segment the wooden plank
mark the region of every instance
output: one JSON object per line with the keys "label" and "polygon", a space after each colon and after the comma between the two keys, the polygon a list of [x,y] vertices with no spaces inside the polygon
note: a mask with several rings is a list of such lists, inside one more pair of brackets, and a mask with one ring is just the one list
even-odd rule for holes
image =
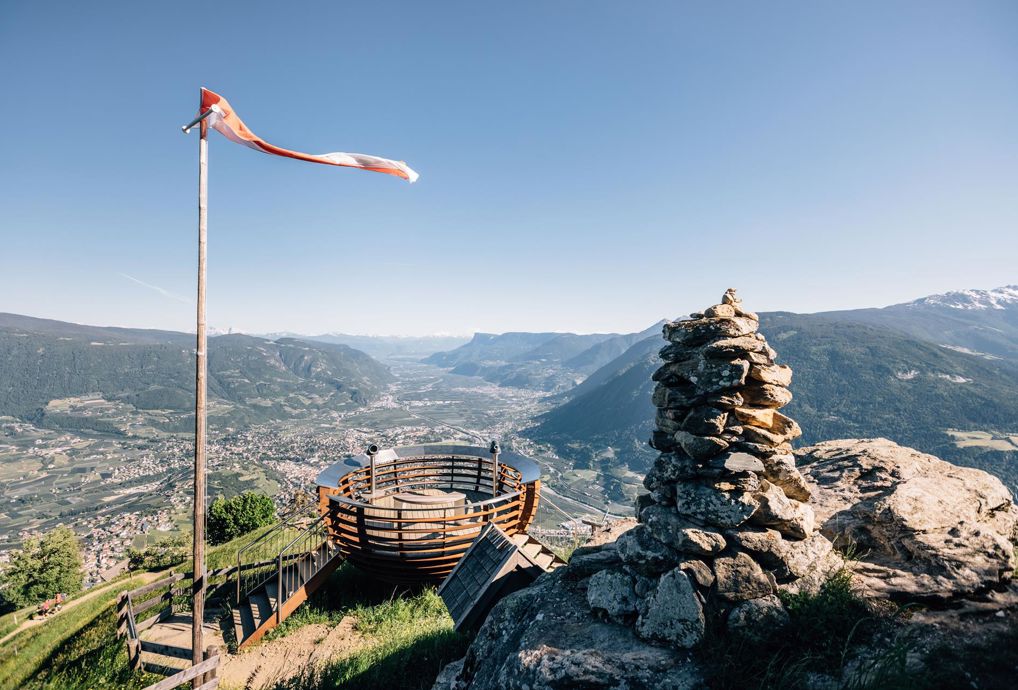
{"label": "wooden plank", "polygon": [[218,677],[213,679],[199,686],[196,690],[213,690],[218,687],[219,681]]}
{"label": "wooden plank", "polygon": [[190,649],[176,646],[141,640],[141,651],[188,660],[192,659],[192,653]]}
{"label": "wooden plank", "polygon": [[132,610],[135,616],[146,611],[162,604],[166,604],[168,597],[164,596],[149,599],[149,600],[137,605],[132,605]]}
{"label": "wooden plank", "polygon": [[220,661],[220,656],[215,656],[205,661],[201,662],[186,669],[155,684],[146,687],[144,690],[171,690],[184,683],[217,667]]}

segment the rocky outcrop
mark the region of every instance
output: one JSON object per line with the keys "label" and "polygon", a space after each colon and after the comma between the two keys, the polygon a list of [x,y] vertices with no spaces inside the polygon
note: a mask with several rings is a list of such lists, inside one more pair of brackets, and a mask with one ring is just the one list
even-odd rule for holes
{"label": "rocky outcrop", "polygon": [[663,328],[669,344],[660,351],[664,363],[656,374],[657,427],[650,444],[661,452],[644,482],[649,493],[637,497],[637,521],[624,523],[574,553],[570,563],[496,605],[463,658],[443,671],[434,690],[593,688],[704,688],[703,670],[692,653],[710,625],[719,625],[736,645],[772,634],[790,619],[779,594],[818,590],[830,575],[847,566],[839,550],[853,554],[848,563],[861,587],[871,595],[911,599],[954,599],[979,593],[984,600],[997,596],[1014,571],[1018,508],[1001,482],[982,471],[959,467],[882,439],[827,442],[792,453],[790,442],[801,434],[797,424],[778,410],[790,401],[791,370],[774,362],[777,354],[757,331],[757,319],[729,289],[721,303]]}
{"label": "rocky outcrop", "polygon": [[[597,547],[577,549],[568,566],[542,576],[528,588],[506,597],[493,609],[462,660],[447,667],[436,681],[435,690],[539,690],[575,688],[638,690],[691,690],[704,687],[698,664],[673,644],[656,644],[641,639],[630,625],[613,622],[635,618],[639,591],[647,593],[632,575],[626,573],[613,543]],[[663,641],[689,634],[689,630],[704,625],[696,613],[686,609],[673,618],[654,614],[642,619],[652,637]],[[687,600],[682,591],[684,574],[679,573],[665,580],[666,585],[655,587],[654,595],[663,609]]]}
{"label": "rocky outcrop", "polygon": [[843,550],[850,550],[858,559],[851,564],[858,584],[871,594],[902,599],[948,599],[968,596],[1000,585],[1009,580],[1016,566],[1014,542],[1018,535],[1018,511],[1007,488],[998,479],[980,470],[958,466],[883,439],[827,441],[798,451],[799,463],[812,489],[812,504],[821,532]]}

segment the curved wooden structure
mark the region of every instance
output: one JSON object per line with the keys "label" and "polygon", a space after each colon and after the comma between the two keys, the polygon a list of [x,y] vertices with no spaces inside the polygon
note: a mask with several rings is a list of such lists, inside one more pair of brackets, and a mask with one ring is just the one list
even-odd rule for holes
{"label": "curved wooden structure", "polygon": [[535,516],[540,493],[539,468],[532,460],[513,453],[499,453],[496,460],[485,447],[451,445],[426,445],[383,450],[375,456],[374,492],[372,491],[371,458],[366,454],[353,456],[324,470],[317,479],[320,510],[342,555],[356,565],[392,583],[441,582],[452,570],[485,526],[493,522],[508,535],[525,532]]}

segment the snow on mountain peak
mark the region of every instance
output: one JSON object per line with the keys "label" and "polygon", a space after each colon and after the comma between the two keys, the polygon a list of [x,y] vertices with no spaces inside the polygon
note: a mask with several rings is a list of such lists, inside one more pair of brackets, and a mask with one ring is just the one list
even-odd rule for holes
{"label": "snow on mountain peak", "polygon": [[905,306],[912,307],[928,307],[932,306],[966,310],[986,310],[990,309],[1001,310],[1010,308],[1018,305],[1018,285],[1010,285],[989,290],[969,290],[953,291],[943,294],[929,296],[912,301]]}

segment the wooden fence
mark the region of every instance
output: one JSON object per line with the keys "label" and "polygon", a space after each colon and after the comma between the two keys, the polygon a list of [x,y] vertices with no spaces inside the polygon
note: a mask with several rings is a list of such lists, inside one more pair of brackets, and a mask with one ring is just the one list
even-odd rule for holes
{"label": "wooden fence", "polygon": [[[149,584],[120,594],[117,605],[117,634],[126,638],[128,658],[133,669],[142,667],[141,655],[142,649],[141,632],[161,621],[170,618],[173,614],[173,584],[185,578],[184,574],[171,571],[169,575]],[[142,620],[138,620],[140,615],[157,607],[162,608]]]}
{"label": "wooden fence", "polygon": [[210,646],[204,652],[204,660],[158,682],[143,689],[146,690],[170,690],[188,681],[192,681],[196,690],[213,690],[218,687],[218,667],[220,663],[220,655],[218,647]]}

